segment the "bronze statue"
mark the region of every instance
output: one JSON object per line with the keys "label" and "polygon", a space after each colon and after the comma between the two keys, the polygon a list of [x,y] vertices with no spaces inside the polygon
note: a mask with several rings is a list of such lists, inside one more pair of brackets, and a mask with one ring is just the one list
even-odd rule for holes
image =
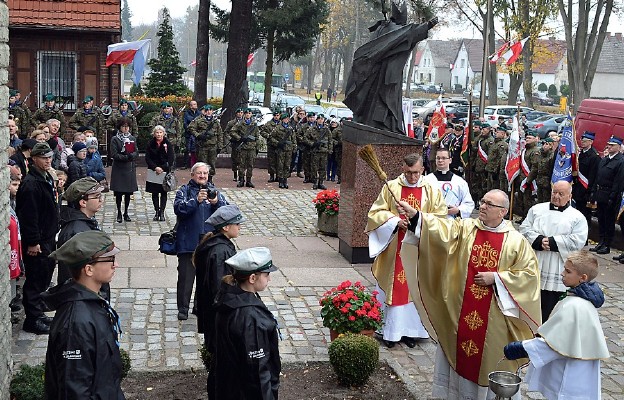
{"label": "bronze statue", "polygon": [[344,104],[348,106],[353,112],[355,122],[404,135],[402,105],[402,92],[403,70],[409,56],[418,42],[427,38],[429,30],[438,23],[437,17],[424,24],[407,24],[407,9],[404,2],[400,9],[392,2],[392,10],[390,19],[380,20],[368,30],[372,32],[370,41],[358,48],[355,53],[353,64],[346,87]]}

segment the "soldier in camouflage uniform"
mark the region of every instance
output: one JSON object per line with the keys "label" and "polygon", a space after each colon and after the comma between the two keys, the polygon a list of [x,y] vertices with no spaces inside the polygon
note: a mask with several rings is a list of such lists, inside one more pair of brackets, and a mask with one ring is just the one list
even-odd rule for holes
{"label": "soldier in camouflage uniform", "polygon": [[554,154],[554,140],[548,137],[542,140],[542,146],[539,152],[539,155],[535,157],[535,161],[530,167],[530,172],[527,180],[527,184],[531,185],[534,180],[537,185],[537,202],[540,203],[549,201],[551,194],[551,182],[555,159]]}
{"label": "soldier in camouflage uniform", "polygon": [[280,122],[272,132],[268,140],[268,141],[276,150],[276,155],[277,161],[276,168],[277,180],[279,183],[279,188],[283,188],[288,189],[287,179],[290,173],[290,168],[292,153],[295,149],[296,145],[296,135],[290,121],[289,115],[287,113],[283,113],[279,116]]}
{"label": "soldier in camouflage uniform", "polygon": [[291,174],[296,171],[297,177],[301,178],[304,176],[301,174],[302,166],[302,153],[304,145],[300,140],[300,136],[299,133],[303,126],[307,124],[306,114],[303,108],[297,107],[294,116],[292,117],[291,124],[295,130],[295,134],[297,137],[297,145],[292,157],[290,171]]}
{"label": "soldier in camouflage uniform", "polygon": [[488,174],[485,169],[486,168],[488,151],[494,140],[490,133],[490,126],[487,124],[482,125],[479,121],[476,121],[479,133],[472,142],[471,163],[471,167],[473,172],[470,184],[470,189],[473,199],[481,199],[487,191],[488,185]]}
{"label": "soldier in camouflage uniform", "polygon": [[327,189],[323,183],[326,175],[327,159],[329,153],[329,149],[333,148],[332,134],[329,128],[325,123],[325,119],[323,114],[318,114],[315,124],[307,129],[304,134],[304,141],[310,150],[310,154],[311,160],[310,164],[311,172],[311,179],[313,183],[313,189]]}
{"label": "soldier in camouflage uniform", "polygon": [[218,154],[221,150],[223,142],[223,133],[218,119],[213,116],[213,109],[211,105],[204,105],[201,110],[201,115],[193,120],[188,127],[189,132],[196,138],[196,148],[198,161],[206,163],[210,165],[208,182],[213,182],[213,178],[216,172],[215,168]]}
{"label": "soldier in camouflage uniform", "polygon": [[239,157],[238,142],[232,139],[232,132],[234,128],[238,123],[242,121],[243,115],[243,108],[238,108],[235,114],[235,118],[228,122],[224,131],[224,144],[231,148],[230,149],[232,169],[234,177],[233,182],[238,180]]}
{"label": "soldier in camouflage uniform", "polygon": [[304,174],[304,179],[303,183],[317,183],[315,179],[312,178],[316,176],[316,171],[313,171],[311,163],[312,158],[311,157],[312,151],[309,147],[308,142],[306,139],[308,130],[314,128],[316,124],[316,113],[312,112],[308,112],[306,116],[306,123],[301,124],[297,133],[299,143],[303,144],[300,146],[302,161],[302,167]]}
{"label": "soldier in camouflage uniform", "polygon": [[17,101],[17,90],[11,89],[9,96],[9,114],[12,115],[18,129],[18,135],[20,139],[24,139],[28,137],[31,128],[30,121],[30,112],[23,106]]}
{"label": "soldier in camouflage uniform", "polygon": [[266,140],[267,144],[267,152],[268,170],[269,176],[268,183],[278,182],[276,174],[277,159],[277,155],[275,146],[269,140],[274,130],[280,123],[280,112],[273,112],[273,119],[264,124],[260,129],[260,135]]}
{"label": "soldier in camouflage uniform", "polygon": [[244,186],[254,188],[252,181],[252,177],[255,158],[258,152],[258,143],[257,139],[260,132],[258,127],[252,115],[251,109],[245,109],[243,120],[238,123],[232,130],[231,134],[231,138],[238,142],[239,158],[238,182],[237,187]]}
{"label": "soldier in camouflage uniform", "polygon": [[34,129],[38,125],[42,123],[46,123],[49,119],[55,119],[59,120],[61,124],[60,129],[61,136],[65,134],[67,128],[63,112],[55,105],[55,97],[52,93],[47,93],[44,98],[45,103],[44,106],[36,110],[31,119],[31,123]]}
{"label": "soldier in camouflage uniform", "polygon": [[151,132],[156,125],[162,125],[166,130],[167,138],[174,146],[175,150],[174,154],[177,154],[185,145],[181,129],[182,125],[177,117],[173,112],[173,107],[169,102],[163,101],[161,104],[161,113],[153,117],[150,123],[150,130]]}
{"label": "soldier in camouflage uniform", "polygon": [[503,151],[501,151],[499,163],[499,175],[498,173],[499,181],[499,189],[505,192],[509,195],[510,189],[510,184],[507,178],[506,169],[506,165],[508,156],[509,146],[509,131],[503,124],[499,129],[505,129],[505,146]]}
{"label": "soldier in camouflage uniform", "polygon": [[93,107],[94,101],[93,96],[86,96],[82,102],[83,107],[77,110],[75,114],[71,118],[69,122],[69,126],[78,132],[83,132],[90,129],[95,135],[100,143],[106,143],[105,120],[100,110]]}
{"label": "soldier in camouflage uniform", "polygon": [[107,130],[116,131],[117,122],[122,118],[127,118],[130,123],[130,132],[134,137],[138,136],[138,125],[137,120],[135,116],[129,108],[129,105],[126,99],[120,99],[118,110],[113,110],[107,121]]}
{"label": "soldier in camouflage uniform", "polygon": [[341,184],[341,175],[342,153],[342,128],[340,122],[337,118],[333,118],[330,123],[330,129],[332,134],[333,150],[334,158],[336,165],[336,172],[337,184]]}
{"label": "soldier in camouflage uniform", "polygon": [[498,127],[496,130],[494,141],[490,146],[488,150],[488,161],[485,167],[485,170],[488,174],[488,186],[487,191],[494,189],[500,189],[499,175],[500,167],[500,161],[502,157],[502,154],[506,154],[508,145],[506,141],[506,130],[502,127]]}
{"label": "soldier in camouflage uniform", "polygon": [[522,155],[520,173],[518,177],[519,184],[515,186],[520,206],[519,209],[522,219],[517,223],[522,223],[527,214],[528,211],[535,203],[532,184],[526,186],[522,189],[522,182],[526,177],[528,182],[528,176],[525,172],[525,168],[528,168],[528,174],[531,171],[531,166],[538,163],[540,155],[540,150],[538,146],[539,136],[534,130],[526,130],[525,137],[525,149]]}

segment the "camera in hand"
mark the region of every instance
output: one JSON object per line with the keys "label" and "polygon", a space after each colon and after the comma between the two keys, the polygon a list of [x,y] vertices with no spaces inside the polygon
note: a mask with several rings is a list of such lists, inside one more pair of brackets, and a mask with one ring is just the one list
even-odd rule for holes
{"label": "camera in hand", "polygon": [[207,191],[208,199],[212,200],[216,198],[218,193],[217,189],[213,188],[208,188]]}

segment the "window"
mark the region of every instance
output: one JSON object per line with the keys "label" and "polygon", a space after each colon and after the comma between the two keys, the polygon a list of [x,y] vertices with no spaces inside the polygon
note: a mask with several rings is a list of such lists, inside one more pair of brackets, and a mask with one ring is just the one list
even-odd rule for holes
{"label": "window", "polygon": [[499,87],[501,90],[504,86],[504,81],[503,79],[499,79]]}
{"label": "window", "polygon": [[56,96],[59,107],[64,105],[64,110],[75,110],[77,102],[77,84],[76,80],[77,72],[76,53],[72,52],[64,52],[38,51],[37,58],[39,98],[39,107],[44,105],[43,97],[48,93],[52,93]]}
{"label": "window", "polygon": [[463,68],[465,68],[465,59],[461,59],[460,63],[460,67]]}
{"label": "window", "polygon": [[459,80],[458,76],[454,76],[454,84],[459,84],[458,78]]}

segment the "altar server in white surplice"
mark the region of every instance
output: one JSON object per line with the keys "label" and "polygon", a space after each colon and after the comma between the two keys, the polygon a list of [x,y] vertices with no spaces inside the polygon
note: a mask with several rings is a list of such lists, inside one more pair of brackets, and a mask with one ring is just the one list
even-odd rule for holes
{"label": "altar server in white surplice", "polygon": [[403,174],[384,185],[378,197],[369,210],[366,231],[369,236],[369,255],[376,258],[371,269],[377,281],[378,299],[384,306],[384,324],[382,328],[384,343],[391,348],[401,340],[409,347],[415,347],[417,338],[428,338],[429,334],[422,324],[419,314],[410,296],[402,260],[400,254],[402,242],[408,226],[405,216],[400,216],[394,198],[408,202],[413,207],[441,217],[447,215],[447,208],[437,187],[433,187],[421,176],[424,168],[421,156],[417,154],[409,154],[403,158]]}
{"label": "altar server in white surplice", "polygon": [[572,191],[571,183],[564,181],[558,181],[553,185],[550,202],[538,204],[529,209],[527,216],[519,228],[520,232],[528,239],[536,253],[540,269],[542,320],[546,321],[560,298],[565,293],[566,288],[561,279],[564,263],[571,252],[581,250],[584,246],[588,236],[588,224],[582,213],[570,206]]}
{"label": "altar server in white surplice", "polygon": [[425,179],[434,187],[438,187],[441,192],[448,209],[448,218],[469,218],[474,208],[474,202],[471,196],[467,182],[461,177],[450,171],[450,165],[452,160],[450,151],[446,148],[438,148],[435,155],[436,171],[425,176]]}

